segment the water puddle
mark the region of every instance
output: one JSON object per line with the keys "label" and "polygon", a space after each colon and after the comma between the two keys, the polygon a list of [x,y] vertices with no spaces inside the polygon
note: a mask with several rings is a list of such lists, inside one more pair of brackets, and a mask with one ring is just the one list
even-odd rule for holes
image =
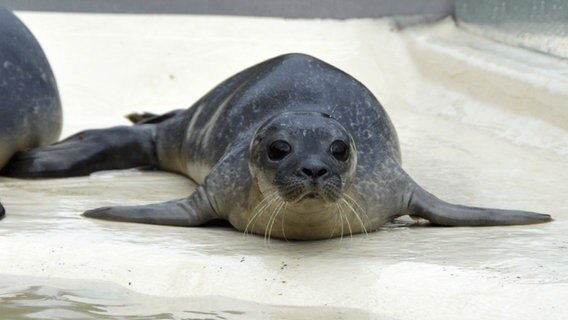
{"label": "water puddle", "polygon": [[237,300],[219,296],[176,298],[165,298],[139,294],[109,282],[76,280],[47,279],[11,276],[2,276],[0,282],[0,314],[3,319],[19,320],[32,319],[158,319],[214,320],[249,319],[293,320],[298,319],[353,319],[366,320],[387,318],[360,310],[325,306],[275,306]]}

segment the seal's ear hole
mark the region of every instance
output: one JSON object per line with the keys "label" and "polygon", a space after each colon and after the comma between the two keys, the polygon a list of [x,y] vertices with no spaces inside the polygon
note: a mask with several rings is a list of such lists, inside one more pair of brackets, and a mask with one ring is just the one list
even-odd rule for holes
{"label": "seal's ear hole", "polygon": [[338,160],[344,162],[348,160],[349,158],[349,149],[348,145],[344,142],[340,140],[336,140],[331,144],[330,149],[329,148],[331,154]]}
{"label": "seal's ear hole", "polygon": [[268,149],[268,155],[269,159],[273,161],[277,161],[282,159],[291,152],[292,148],[291,148],[290,144],[285,141],[281,140],[277,140],[270,144],[269,148]]}

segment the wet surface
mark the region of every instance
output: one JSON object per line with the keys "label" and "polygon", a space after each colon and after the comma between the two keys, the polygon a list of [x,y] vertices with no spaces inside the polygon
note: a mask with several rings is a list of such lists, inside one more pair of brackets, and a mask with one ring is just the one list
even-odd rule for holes
{"label": "wet surface", "polygon": [[[378,265],[387,265],[402,261],[412,261],[472,268],[489,268],[506,272],[514,272],[527,280],[539,282],[567,282],[568,244],[568,225],[562,217],[552,223],[540,225],[476,228],[447,228],[432,226],[423,220],[417,222],[400,218],[399,223],[387,225],[375,233],[315,242],[288,242],[273,240],[269,243],[261,237],[242,234],[225,224],[211,225],[200,228],[183,228],[107,222],[80,217],[80,212],[99,206],[147,203],[181,197],[192,190],[191,182],[180,176],[167,173],[131,170],[121,172],[102,172],[88,178],[29,181],[2,178],[2,186],[12,195],[16,194],[21,199],[14,201],[14,196],[6,197],[6,208],[17,208],[1,223],[0,236],[26,242],[40,240],[44,244],[72,239],[75,247],[81,243],[88,247],[94,244],[102,245],[125,244],[186,256],[245,256],[258,255],[269,258],[284,257],[289,260],[366,260]],[[522,207],[522,202],[518,201],[516,207]],[[545,266],[547,273],[541,272]]]}
{"label": "wet surface", "polygon": [[[181,320],[227,320],[250,319],[293,320],[308,319],[351,319],[372,320],[390,319],[359,310],[324,306],[318,307],[293,307],[264,305],[256,303],[221,297],[163,298],[139,294],[125,289],[111,283],[88,281],[50,280],[28,278],[4,277],[0,282],[0,315],[5,319],[15,320],[36,319],[105,319],[131,319],[142,320],[146,319]],[[23,283],[33,283],[37,285],[29,287]]]}
{"label": "wet surface", "polygon": [[[375,92],[394,122],[401,142],[403,166],[418,183],[444,200],[461,204],[529,210],[551,214],[556,221],[543,225],[476,228],[443,228],[406,220],[365,236],[313,242],[264,241],[263,237],[245,236],[229,227],[180,228],[99,221],[80,217],[80,212],[101,206],[150,203],[188,196],[194,185],[182,176],[161,172],[132,170],[97,173],[89,177],[47,180],[22,180],[0,177],[0,195],[9,215],[0,223],[0,274],[11,275],[0,277],[0,312],[7,302],[22,313],[33,313],[42,297],[63,297],[63,309],[93,318],[96,312],[115,312],[135,319],[154,316],[173,310],[222,311],[216,307],[228,301],[235,301],[237,311],[267,310],[276,314],[273,319],[293,319],[266,305],[287,305],[304,316],[322,309],[305,309],[300,306],[333,306],[331,320],[345,308],[362,309],[398,319],[469,319],[488,318],[511,319],[558,319],[568,311],[564,300],[568,293],[568,132],[547,122],[477,101],[477,97],[444,89],[443,83],[427,82],[418,74],[405,48],[405,42],[384,19],[339,22],[212,17],[172,17],[63,15],[26,13],[20,15],[42,43],[58,79],[64,103],[65,117],[64,136],[86,128],[127,124],[121,117],[133,111],[164,112],[191,104],[215,84],[238,70],[272,56],[291,51],[311,53],[351,73]],[[103,298],[118,291],[118,301],[131,305],[140,304],[123,288],[164,298],[164,303],[151,304],[147,312],[118,307]],[[109,281],[119,286],[90,291],[74,282],[68,286],[38,280],[55,278]],[[180,309],[175,306],[178,297],[192,297],[213,307]],[[254,306],[241,300],[256,301]]]}

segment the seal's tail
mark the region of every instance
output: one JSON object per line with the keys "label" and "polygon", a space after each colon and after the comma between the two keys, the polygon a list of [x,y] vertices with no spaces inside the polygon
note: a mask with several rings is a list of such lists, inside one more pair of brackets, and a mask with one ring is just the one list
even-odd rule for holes
{"label": "seal's tail", "polygon": [[552,220],[550,215],[525,211],[472,207],[451,204],[439,199],[419,186],[414,184],[407,197],[407,209],[410,216],[415,216],[429,220],[433,224],[445,226],[486,226],[509,225],[518,225],[542,223],[547,222]]}

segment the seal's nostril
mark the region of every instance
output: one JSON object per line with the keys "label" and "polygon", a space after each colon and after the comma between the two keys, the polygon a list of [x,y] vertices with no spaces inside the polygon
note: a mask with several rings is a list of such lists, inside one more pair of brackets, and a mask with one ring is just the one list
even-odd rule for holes
{"label": "seal's nostril", "polygon": [[303,168],[302,171],[306,176],[313,177],[314,175],[312,170],[308,168]]}
{"label": "seal's nostril", "polygon": [[319,178],[325,176],[328,172],[328,170],[324,168],[309,168],[305,167],[301,169],[302,173],[308,177],[315,178]]}

